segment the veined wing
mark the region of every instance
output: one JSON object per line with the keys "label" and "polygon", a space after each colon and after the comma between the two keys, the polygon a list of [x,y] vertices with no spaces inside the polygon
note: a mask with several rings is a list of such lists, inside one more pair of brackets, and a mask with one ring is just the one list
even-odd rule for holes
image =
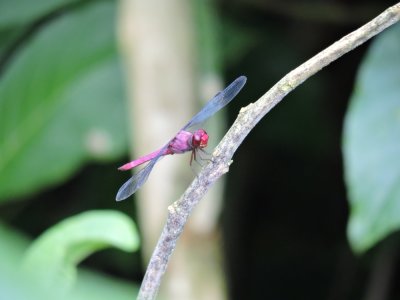
{"label": "veined wing", "polygon": [[146,166],[137,173],[133,175],[130,179],[123,184],[117,192],[116,201],[120,201],[124,200],[129,197],[137,191],[147,180],[154,166],[157,162],[162,156],[162,154],[167,146],[169,145],[167,144],[166,146],[162,148],[159,154],[151,160],[150,160]]}
{"label": "veined wing", "polygon": [[203,122],[225,106],[238,94],[245,84],[247,80],[246,76],[241,76],[236,79],[227,87],[222,91],[218,93],[192,118],[181,130],[185,130],[191,127]]}

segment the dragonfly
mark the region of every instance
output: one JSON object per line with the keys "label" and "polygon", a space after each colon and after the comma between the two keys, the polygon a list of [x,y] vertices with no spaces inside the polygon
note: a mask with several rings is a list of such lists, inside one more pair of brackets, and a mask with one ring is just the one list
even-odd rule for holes
{"label": "dragonfly", "polygon": [[148,164],[134,175],[121,186],[116,195],[116,201],[121,201],[126,199],[135,193],[147,180],[153,168],[160,158],[167,155],[180,154],[191,151],[190,165],[194,159],[195,161],[197,151],[207,147],[209,137],[207,133],[204,129],[198,129],[192,132],[193,127],[198,126],[224,107],[235,98],[245,84],[247,79],[245,76],[240,76],[227,86],[223,91],[219,92],[210,100],[204,106],[180,131],[160,149],[123,165],[117,170],[126,171],[146,163]]}

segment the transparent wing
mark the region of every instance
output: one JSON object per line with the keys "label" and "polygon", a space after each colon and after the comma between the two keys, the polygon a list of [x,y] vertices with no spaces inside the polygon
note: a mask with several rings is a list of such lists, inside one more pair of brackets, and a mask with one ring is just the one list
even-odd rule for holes
{"label": "transparent wing", "polygon": [[116,196],[116,201],[120,201],[124,200],[129,197],[137,191],[147,180],[153,168],[156,163],[161,157],[161,155],[158,155],[149,162],[146,166],[124,183],[118,191],[117,195]]}
{"label": "transparent wing", "polygon": [[191,127],[203,122],[225,106],[238,94],[245,84],[247,80],[246,76],[241,76],[236,79],[227,87],[222,91],[218,93],[193,117],[181,130],[185,130]]}

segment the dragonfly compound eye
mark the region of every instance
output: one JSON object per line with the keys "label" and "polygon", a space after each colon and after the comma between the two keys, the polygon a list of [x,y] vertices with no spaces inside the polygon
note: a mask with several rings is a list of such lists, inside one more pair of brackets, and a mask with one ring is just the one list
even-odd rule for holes
{"label": "dragonfly compound eye", "polygon": [[198,129],[193,133],[192,142],[193,147],[198,147],[203,148],[207,146],[208,140],[208,135],[205,130],[201,129]]}
{"label": "dragonfly compound eye", "polygon": [[208,147],[207,146],[209,137],[205,130],[201,130],[200,139],[199,147],[202,148]]}

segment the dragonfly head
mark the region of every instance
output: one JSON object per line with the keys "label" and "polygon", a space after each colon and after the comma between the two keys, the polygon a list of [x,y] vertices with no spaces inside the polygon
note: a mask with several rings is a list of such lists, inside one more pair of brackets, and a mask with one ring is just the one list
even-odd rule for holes
{"label": "dragonfly head", "polygon": [[202,129],[198,129],[193,133],[192,142],[192,146],[195,148],[203,148],[207,147],[209,137],[206,131]]}

